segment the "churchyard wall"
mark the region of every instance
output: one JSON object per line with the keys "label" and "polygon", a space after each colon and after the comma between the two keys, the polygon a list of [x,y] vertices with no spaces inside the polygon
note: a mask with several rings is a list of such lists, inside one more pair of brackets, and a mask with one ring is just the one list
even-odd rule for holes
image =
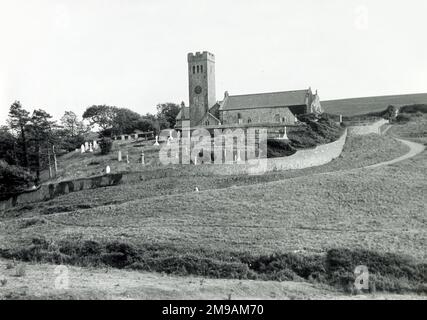
{"label": "churchyard wall", "polygon": [[381,132],[381,127],[384,125],[389,123],[389,120],[384,119],[380,119],[374,122],[366,122],[362,121],[356,122],[345,122],[346,125],[348,129],[348,134],[351,135],[365,135],[374,133],[376,134],[380,134]]}

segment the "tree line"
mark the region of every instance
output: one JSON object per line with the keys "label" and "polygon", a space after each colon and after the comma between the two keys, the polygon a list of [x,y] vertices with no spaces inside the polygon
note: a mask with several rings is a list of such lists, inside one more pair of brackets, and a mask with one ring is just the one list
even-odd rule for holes
{"label": "tree line", "polygon": [[59,121],[54,121],[51,115],[42,109],[36,109],[31,113],[24,108],[19,101],[15,101],[10,107],[6,125],[0,126],[0,200],[4,199],[40,184],[42,172],[48,169],[50,178],[55,177],[55,169],[56,157],[80,147],[95,130],[100,138],[110,138],[115,135],[130,134],[136,130],[152,131],[157,135],[161,130],[175,127],[176,117],[180,109],[179,105],[172,103],[157,104],[157,113],[141,115],[126,108],[103,105],[94,105],[87,108],[81,118],[72,111],[66,111]]}

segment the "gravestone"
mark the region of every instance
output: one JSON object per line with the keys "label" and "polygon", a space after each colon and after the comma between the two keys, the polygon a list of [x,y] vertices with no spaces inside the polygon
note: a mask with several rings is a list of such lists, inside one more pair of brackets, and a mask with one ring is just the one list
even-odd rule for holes
{"label": "gravestone", "polygon": [[173,140],[173,130],[170,130],[169,135],[170,140]]}
{"label": "gravestone", "polygon": [[122,152],[120,151],[118,151],[118,161],[121,162],[122,160]]}
{"label": "gravestone", "polygon": [[89,149],[89,143],[87,142],[85,142],[85,151],[88,151]]}
{"label": "gravestone", "polygon": [[89,152],[93,153],[92,143],[90,143],[89,146]]}
{"label": "gravestone", "polygon": [[155,138],[156,140],[154,144],[155,146],[159,146],[158,137],[156,134]]}
{"label": "gravestone", "polygon": [[131,163],[130,162],[129,159],[129,155],[127,153],[126,158],[127,164]]}
{"label": "gravestone", "polygon": [[287,136],[287,128],[285,125],[284,129],[284,133],[282,137],[279,139],[284,140],[289,140]]}
{"label": "gravestone", "polygon": [[111,170],[109,166],[107,166],[106,169],[106,174],[110,174]]}
{"label": "gravestone", "polygon": [[93,143],[93,149],[96,150],[98,149],[98,144],[96,140],[94,140]]}
{"label": "gravestone", "polygon": [[145,157],[144,152],[142,149],[141,156],[141,161],[142,165],[145,165]]}
{"label": "gravestone", "polygon": [[85,153],[85,147],[82,143],[81,148],[81,152],[82,154]]}

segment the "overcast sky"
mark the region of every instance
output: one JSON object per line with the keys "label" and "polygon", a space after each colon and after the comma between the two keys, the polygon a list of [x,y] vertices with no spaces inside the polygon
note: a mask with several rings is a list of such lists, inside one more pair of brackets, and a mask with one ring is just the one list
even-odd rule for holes
{"label": "overcast sky", "polygon": [[311,87],[318,90],[322,100],[352,97],[427,92],[427,55],[426,26],[427,0],[397,1],[375,0],[364,1],[322,0],[285,1],[215,0],[162,1],[122,0],[0,0],[0,123],[4,123],[9,107],[17,99],[28,109],[43,108],[58,119],[66,110],[72,110],[81,116],[86,107],[95,104],[106,104],[129,108],[142,114],[155,111],[156,104],[162,102],[188,102],[187,53],[206,50],[216,54],[217,99],[221,100],[225,90],[235,94],[293,90]]}

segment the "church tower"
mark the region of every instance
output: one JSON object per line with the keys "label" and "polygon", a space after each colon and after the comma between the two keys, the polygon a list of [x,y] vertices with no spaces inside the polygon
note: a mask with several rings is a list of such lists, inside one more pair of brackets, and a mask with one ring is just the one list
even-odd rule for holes
{"label": "church tower", "polygon": [[189,52],[188,57],[189,90],[190,127],[199,126],[200,122],[205,115],[216,102],[215,81],[215,56],[205,50],[203,53],[198,52],[194,54]]}

